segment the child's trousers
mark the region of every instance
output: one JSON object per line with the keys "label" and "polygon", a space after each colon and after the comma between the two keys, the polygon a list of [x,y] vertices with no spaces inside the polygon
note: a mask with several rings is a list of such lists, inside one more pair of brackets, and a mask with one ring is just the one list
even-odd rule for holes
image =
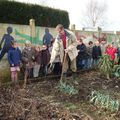
{"label": "child's trousers", "polygon": [[34,77],[38,77],[39,75],[40,65],[39,64],[35,64],[33,68],[33,75]]}

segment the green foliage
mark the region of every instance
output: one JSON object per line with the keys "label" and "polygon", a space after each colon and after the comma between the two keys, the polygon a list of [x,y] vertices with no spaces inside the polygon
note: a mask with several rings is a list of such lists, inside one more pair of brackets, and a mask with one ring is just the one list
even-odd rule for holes
{"label": "green foliage", "polygon": [[67,82],[64,82],[60,81],[60,82],[57,88],[59,88],[57,89],[64,93],[70,96],[78,94],[78,90],[75,89],[74,86],[67,84],[65,83]]}
{"label": "green foliage", "polygon": [[96,105],[101,106],[101,108],[105,108],[111,110],[113,112],[120,110],[119,109],[119,102],[120,101],[111,99],[109,95],[105,95],[97,91],[92,91],[91,94],[90,98],[90,102],[95,104]]}
{"label": "green foliage", "polygon": [[120,77],[120,65],[114,65],[113,69],[113,73],[115,77]]}
{"label": "green foliage", "polygon": [[22,24],[28,24],[30,19],[32,18],[35,19],[36,25],[40,26],[51,27],[56,27],[57,24],[63,24],[65,28],[68,28],[69,26],[69,17],[68,12],[62,10],[49,8],[50,7],[44,7],[39,5],[29,4],[21,3],[13,1],[9,1],[1,0],[0,3],[0,21],[1,23],[5,23]]}
{"label": "green foliage", "polygon": [[110,60],[109,56],[107,55],[102,55],[104,56],[100,57],[98,68],[99,68],[101,74],[106,76],[108,80],[109,78],[110,80],[110,76],[112,73],[112,69],[113,65],[111,61]]}

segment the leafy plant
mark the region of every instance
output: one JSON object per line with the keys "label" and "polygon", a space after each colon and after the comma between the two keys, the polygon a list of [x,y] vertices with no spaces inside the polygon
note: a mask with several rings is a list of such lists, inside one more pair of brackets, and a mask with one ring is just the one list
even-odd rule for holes
{"label": "leafy plant", "polygon": [[105,108],[111,110],[113,112],[114,111],[118,111],[119,109],[119,102],[120,101],[111,99],[109,95],[105,95],[97,91],[92,91],[91,94],[90,98],[90,102],[95,104],[96,105],[101,106],[101,108]]}
{"label": "leafy plant", "polygon": [[66,82],[60,81],[60,82],[57,88],[62,92],[71,96],[74,95],[78,94],[78,90],[75,89],[74,86],[67,84]]}
{"label": "leafy plant", "polygon": [[113,65],[111,61],[110,60],[109,56],[107,55],[102,55],[104,56],[100,57],[98,68],[99,68],[101,74],[107,77],[107,79],[110,79],[110,75],[112,74],[112,69]]}
{"label": "leafy plant", "polygon": [[113,69],[113,73],[115,77],[120,77],[120,65],[114,65]]}

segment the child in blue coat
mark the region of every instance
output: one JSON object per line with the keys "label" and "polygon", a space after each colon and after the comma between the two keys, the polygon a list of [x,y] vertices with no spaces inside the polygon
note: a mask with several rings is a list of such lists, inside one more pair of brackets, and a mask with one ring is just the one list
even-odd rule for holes
{"label": "child in blue coat", "polygon": [[18,45],[16,41],[15,41],[10,44],[12,44],[12,48],[8,51],[8,61],[10,65],[11,77],[11,79],[13,83],[14,85],[15,83],[15,86],[18,81],[18,73],[20,70],[21,55],[21,52],[19,48],[18,49]]}

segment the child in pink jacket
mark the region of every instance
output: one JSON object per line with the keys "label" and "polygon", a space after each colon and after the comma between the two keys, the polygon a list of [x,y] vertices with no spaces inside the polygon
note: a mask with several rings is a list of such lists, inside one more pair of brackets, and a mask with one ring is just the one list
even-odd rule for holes
{"label": "child in pink jacket", "polygon": [[114,48],[112,44],[108,44],[110,45],[107,45],[105,53],[110,56],[110,60],[114,60],[115,59],[115,55],[117,51],[116,48]]}

